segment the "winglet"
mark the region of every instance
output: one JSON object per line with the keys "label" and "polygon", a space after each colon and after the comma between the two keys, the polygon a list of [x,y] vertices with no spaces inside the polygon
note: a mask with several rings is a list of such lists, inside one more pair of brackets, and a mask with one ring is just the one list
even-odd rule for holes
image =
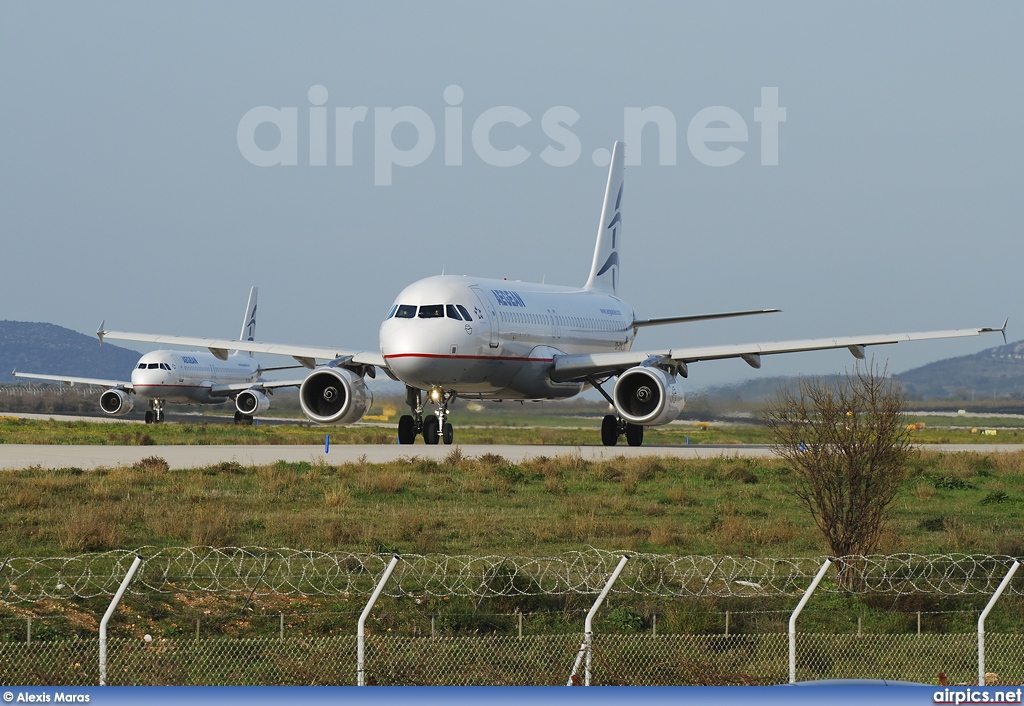
{"label": "winglet", "polygon": [[1000,328],[992,328],[988,327],[980,329],[980,333],[984,333],[997,332],[1001,333],[1005,344],[1007,343],[1006,330],[1008,319],[1008,317],[1004,318],[1004,322]]}
{"label": "winglet", "polygon": [[103,320],[99,326],[96,333],[99,339],[101,347],[104,341],[104,336],[106,332],[104,328],[105,324],[105,320]]}

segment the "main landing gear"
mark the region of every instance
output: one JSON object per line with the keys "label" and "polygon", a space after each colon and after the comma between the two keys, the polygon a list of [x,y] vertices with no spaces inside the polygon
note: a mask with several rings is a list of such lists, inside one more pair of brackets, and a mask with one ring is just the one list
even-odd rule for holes
{"label": "main landing gear", "polygon": [[446,420],[449,413],[448,406],[456,395],[452,392],[434,388],[428,394],[430,401],[436,405],[436,413],[423,416],[422,390],[406,386],[406,401],[413,414],[400,416],[398,427],[398,442],[403,445],[415,443],[416,436],[422,434],[425,444],[436,445],[441,441],[447,446],[453,443],[454,434],[453,425]]}
{"label": "main landing gear", "polygon": [[164,421],[164,416],[163,401],[158,399],[150,401],[151,410],[145,412],[145,423],[147,424],[160,423]]}
{"label": "main landing gear", "polygon": [[[642,445],[644,433],[644,426],[627,422],[617,415],[609,414],[603,417],[601,429],[601,437],[603,445],[608,446],[616,445],[620,436],[625,435],[629,446],[637,447]],[[592,385],[608,402],[614,409],[614,402],[602,387],[598,380],[591,375],[588,380]]]}
{"label": "main landing gear", "polygon": [[610,414],[604,416],[602,422],[601,433],[602,443],[606,446],[612,446],[616,445],[620,436],[625,435],[629,446],[637,447],[642,445],[644,430],[643,426],[638,425],[626,422],[615,415]]}
{"label": "main landing gear", "polygon": [[249,426],[253,425],[253,415],[246,415],[236,410],[234,413],[234,421],[235,425],[242,425]]}

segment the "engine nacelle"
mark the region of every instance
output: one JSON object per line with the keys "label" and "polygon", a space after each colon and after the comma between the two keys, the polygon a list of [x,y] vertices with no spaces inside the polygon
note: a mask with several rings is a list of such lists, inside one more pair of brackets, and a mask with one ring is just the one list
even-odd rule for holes
{"label": "engine nacelle", "polygon": [[266,412],[270,406],[270,401],[264,393],[258,390],[249,389],[242,392],[237,395],[235,401],[236,408],[241,414],[249,416],[258,416]]}
{"label": "engine nacelle", "polygon": [[637,425],[650,426],[666,424],[676,419],[684,406],[684,398],[677,385],[676,377],[660,368],[649,366],[637,366],[626,371],[620,375],[613,389],[613,398],[615,407],[619,415],[626,421]]}
{"label": "engine nacelle", "polygon": [[373,399],[371,393],[360,376],[347,369],[338,367],[319,368],[306,377],[300,387],[299,398],[302,410],[310,420],[319,423],[351,424],[360,420],[370,409]]}
{"label": "engine nacelle", "polygon": [[100,401],[100,406],[102,411],[106,414],[113,416],[121,416],[125,415],[131,411],[134,405],[134,401],[131,395],[123,390],[118,388],[112,388],[101,394]]}

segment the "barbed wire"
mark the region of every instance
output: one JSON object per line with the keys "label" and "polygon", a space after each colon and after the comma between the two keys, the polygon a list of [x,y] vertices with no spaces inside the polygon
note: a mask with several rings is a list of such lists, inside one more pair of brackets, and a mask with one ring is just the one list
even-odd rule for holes
{"label": "barbed wire", "polygon": [[[213,593],[251,593],[255,595],[353,595],[370,594],[392,555],[253,547],[180,547],[159,549],[144,546],[134,551],[122,550],[63,557],[12,557],[0,560],[0,600],[10,603],[51,598],[90,598],[114,594],[136,555],[145,559],[129,590],[136,594]],[[595,594],[601,590],[622,554],[591,549],[548,557],[440,555],[403,555],[385,589],[385,595],[471,597]],[[630,558],[614,588],[616,592],[662,597],[704,596],[719,597],[795,596],[804,590],[826,557],[772,558],[687,556],[629,553]],[[882,594],[976,595],[993,593],[1015,559],[1009,556],[954,554],[899,554],[840,557],[819,590]],[[838,575],[855,576],[856,581],[835,582]],[[1022,594],[1024,587],[1010,585],[1008,592]]]}

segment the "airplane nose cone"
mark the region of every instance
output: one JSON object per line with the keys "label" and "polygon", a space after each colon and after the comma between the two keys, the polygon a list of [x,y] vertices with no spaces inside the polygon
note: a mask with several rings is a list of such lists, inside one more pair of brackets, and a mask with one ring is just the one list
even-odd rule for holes
{"label": "airplane nose cone", "polygon": [[434,359],[441,354],[439,338],[433,333],[414,323],[409,325],[394,326],[381,337],[381,351],[392,371],[402,380],[410,383],[423,382],[429,374]]}

